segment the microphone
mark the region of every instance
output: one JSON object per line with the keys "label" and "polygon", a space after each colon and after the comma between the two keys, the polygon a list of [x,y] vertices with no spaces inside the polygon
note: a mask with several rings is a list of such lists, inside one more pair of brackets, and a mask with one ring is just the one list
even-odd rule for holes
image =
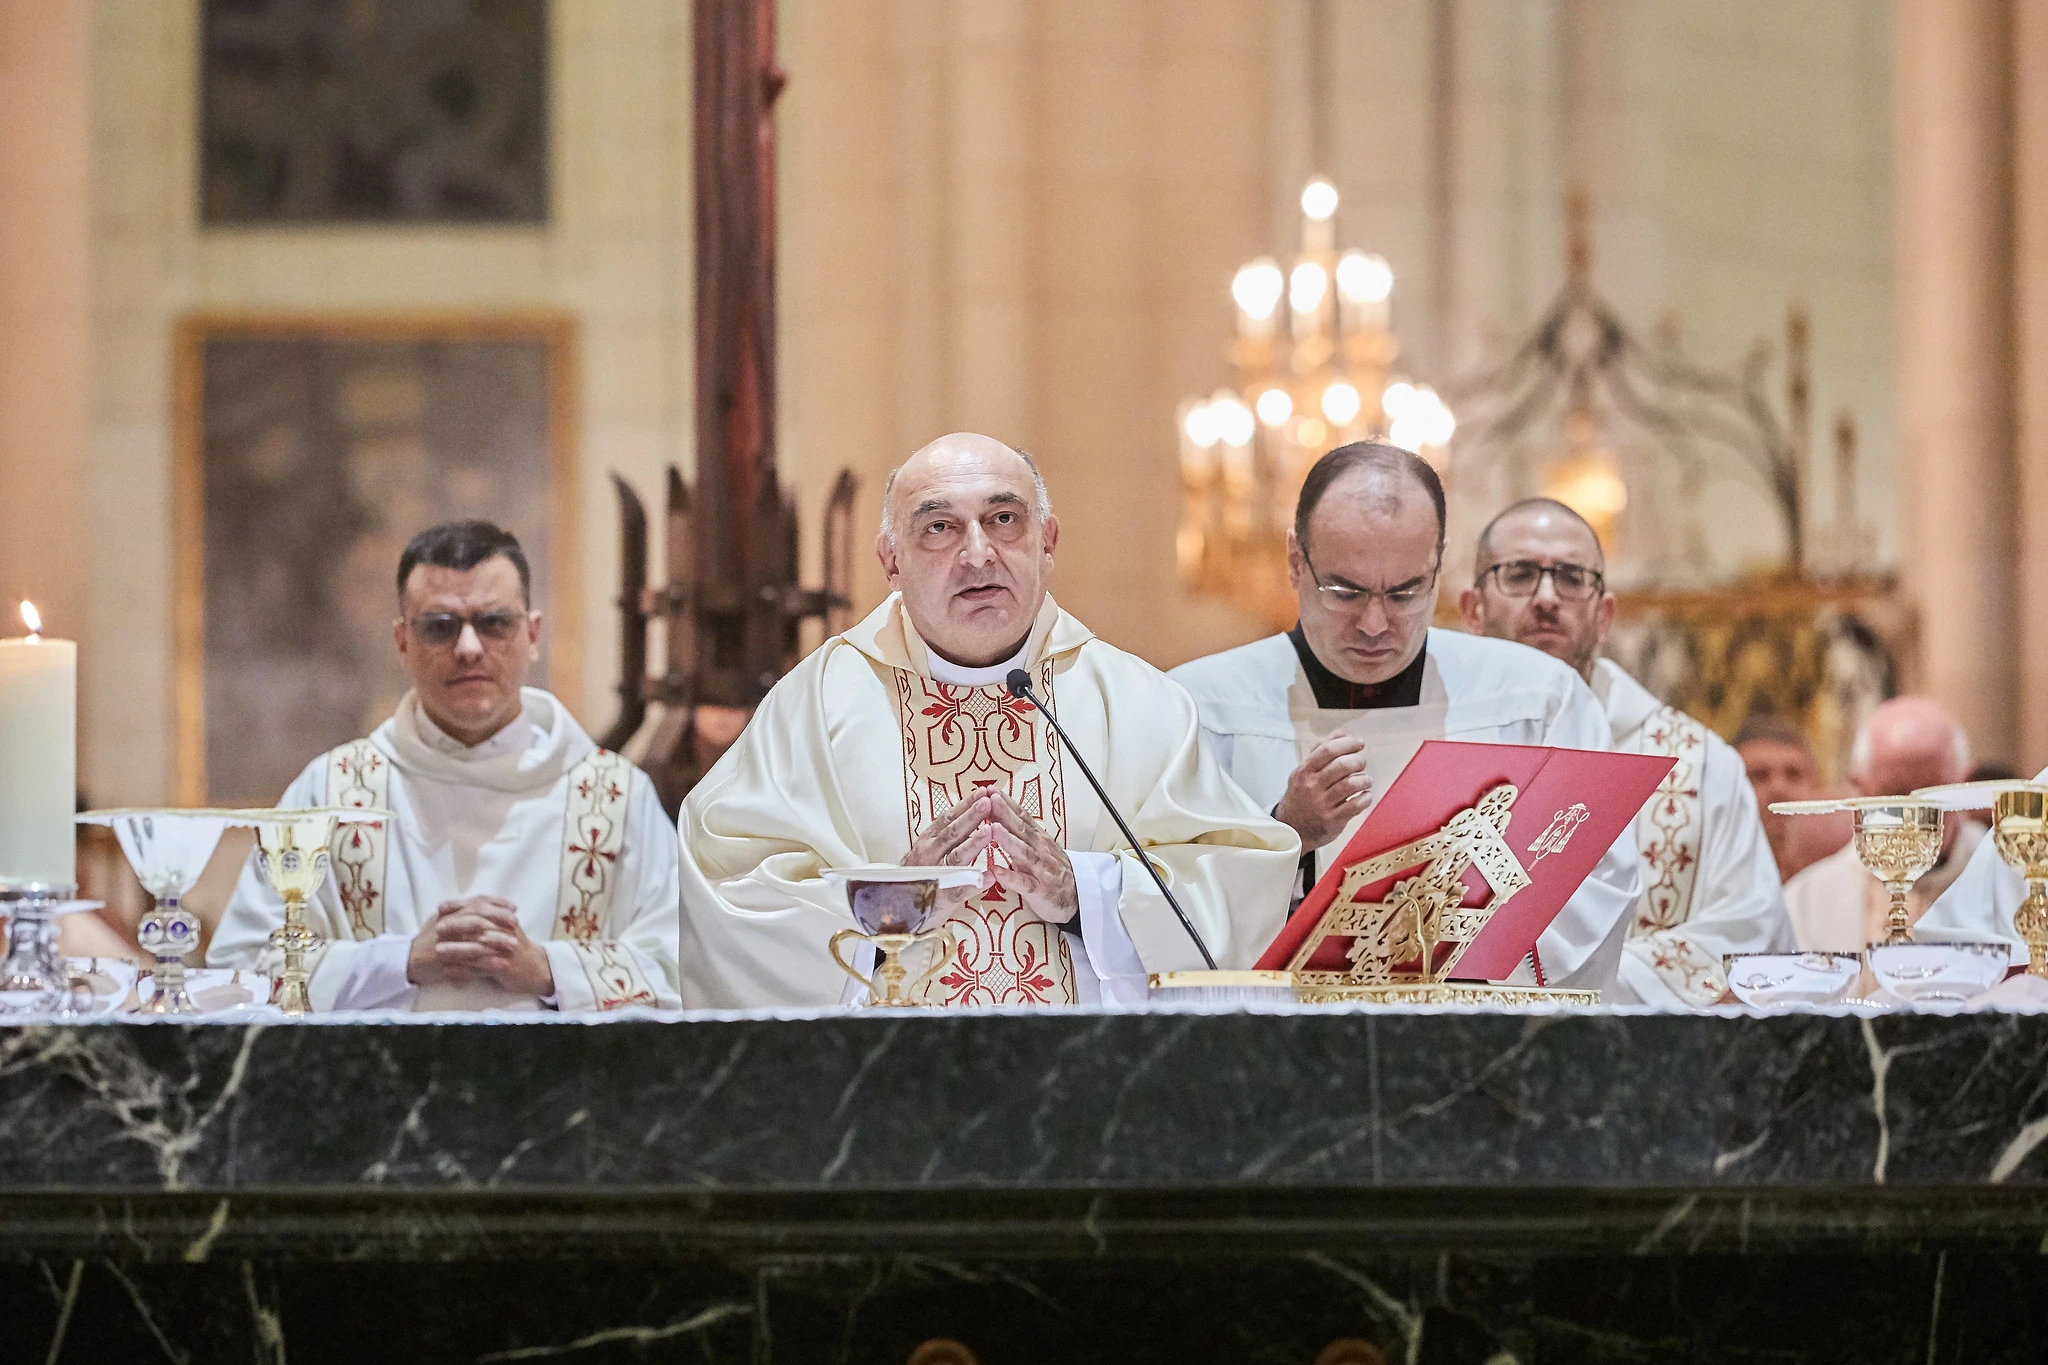
{"label": "microphone", "polygon": [[1053,712],[1034,692],[1028,672],[1020,667],[1010,671],[1005,679],[1011,697],[1031,701],[1045,717],[1070,756],[1086,778],[1132,850],[1146,869],[1199,952],[1207,969],[1216,970],[1215,960],[1186,913],[1170,891],[1158,870],[1140,848],[1134,835],[1108,794],[1057,720]]}

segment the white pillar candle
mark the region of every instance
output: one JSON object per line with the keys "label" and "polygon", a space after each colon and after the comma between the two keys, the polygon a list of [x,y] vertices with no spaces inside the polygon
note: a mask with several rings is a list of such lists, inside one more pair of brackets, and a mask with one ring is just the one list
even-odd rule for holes
{"label": "white pillar candle", "polygon": [[[68,640],[47,639],[33,633],[26,638],[0,640],[0,887],[30,883],[70,886],[76,883],[74,817],[76,806],[76,645]],[[34,626],[31,609],[24,603],[24,615]]]}

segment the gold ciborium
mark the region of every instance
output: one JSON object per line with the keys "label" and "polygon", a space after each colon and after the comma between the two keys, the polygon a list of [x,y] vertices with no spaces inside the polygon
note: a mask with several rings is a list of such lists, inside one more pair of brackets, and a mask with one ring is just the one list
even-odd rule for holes
{"label": "gold ciborium", "polygon": [[1848,810],[1853,818],[1853,844],[1862,865],[1885,886],[1888,896],[1886,944],[1911,943],[1909,894],[1915,882],[1933,868],[1941,857],[1944,831],[1942,806],[1915,796],[1880,796],[1772,803],[1771,812],[1790,815],[1830,814]]}
{"label": "gold ciborium", "polygon": [[[828,942],[828,953],[843,972],[869,989],[869,1004],[879,1007],[905,1007],[920,1004],[919,992],[946,966],[955,948],[953,931],[942,922],[945,912],[940,895],[941,889],[978,886],[982,877],[975,867],[902,867],[879,865],[825,870],[822,877],[845,888],[854,920],[861,927],[837,931]],[[873,976],[863,976],[841,953],[841,946],[849,941],[874,943],[878,954]],[[920,942],[931,946],[930,963],[912,980],[901,960],[903,953]]]}
{"label": "gold ciborium", "polygon": [[1931,788],[1915,794],[1942,801],[1948,809],[1992,809],[1992,840],[2002,859],[2025,881],[2029,892],[2014,913],[2014,931],[2029,949],[2028,975],[2048,979],[2048,784],[2025,781],[1986,781]]}
{"label": "gold ciborium", "polygon": [[389,811],[370,808],[321,807],[317,808],[237,812],[241,822],[256,826],[258,860],[266,879],[284,902],[284,923],[269,936],[269,943],[280,951],[283,961],[275,1003],[285,1016],[298,1017],[311,1013],[306,960],[325,941],[306,924],[305,904],[324,882],[330,863],[330,847],[339,822],[377,822],[394,818]]}

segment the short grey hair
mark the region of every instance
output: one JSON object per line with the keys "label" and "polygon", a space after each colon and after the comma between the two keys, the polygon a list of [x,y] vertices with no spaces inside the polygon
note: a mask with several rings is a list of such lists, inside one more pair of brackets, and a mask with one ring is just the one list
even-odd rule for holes
{"label": "short grey hair", "polygon": [[[1023,447],[1009,446],[1010,450],[1025,462],[1032,475],[1035,514],[1042,525],[1052,516],[1053,510],[1046,483],[1033,457]],[[896,541],[896,528],[893,517],[893,488],[902,465],[891,471],[885,483],[879,533],[893,546]]]}

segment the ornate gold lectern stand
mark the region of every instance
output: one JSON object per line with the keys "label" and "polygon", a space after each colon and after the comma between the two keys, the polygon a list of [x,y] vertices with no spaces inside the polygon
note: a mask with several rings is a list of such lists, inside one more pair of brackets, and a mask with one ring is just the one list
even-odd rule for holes
{"label": "ornate gold lectern stand", "polygon": [[[1345,871],[1338,894],[1289,962],[1303,1002],[1368,1001],[1405,1004],[1474,1004],[1509,1008],[1598,1004],[1599,992],[1445,979],[1490,920],[1512,897],[1531,884],[1529,875],[1504,836],[1519,789],[1503,782],[1430,834],[1357,863]],[[1331,939],[1350,939],[1348,970],[1315,970],[1310,965]],[[1464,873],[1475,866],[1492,894],[1482,904],[1466,907]],[[1408,869],[1420,869],[1375,901],[1355,900],[1366,889]],[[1541,859],[1557,827],[1555,822],[1529,849]]]}

